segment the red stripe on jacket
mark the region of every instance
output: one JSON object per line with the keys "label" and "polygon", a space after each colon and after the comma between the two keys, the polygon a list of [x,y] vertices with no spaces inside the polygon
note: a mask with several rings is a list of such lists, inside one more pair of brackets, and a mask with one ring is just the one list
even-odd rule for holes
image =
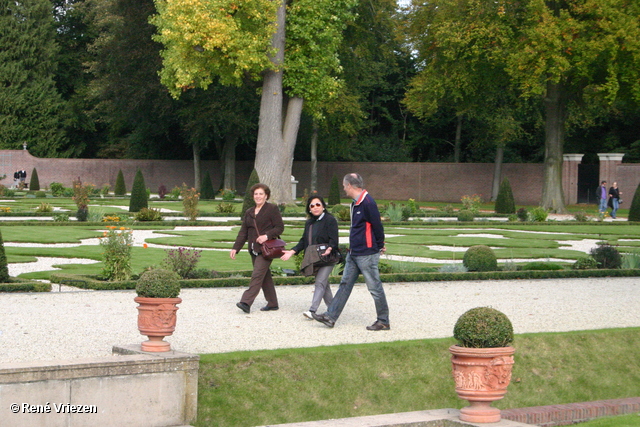
{"label": "red stripe on jacket", "polygon": [[373,246],[373,238],[372,227],[370,222],[366,222],[366,233],[365,231],[366,241],[367,247],[370,248]]}

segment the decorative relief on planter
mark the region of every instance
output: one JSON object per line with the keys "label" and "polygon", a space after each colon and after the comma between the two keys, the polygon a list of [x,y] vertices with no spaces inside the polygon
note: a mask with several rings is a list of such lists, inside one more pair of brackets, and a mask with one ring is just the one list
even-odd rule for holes
{"label": "decorative relief on planter", "polygon": [[461,362],[459,357],[453,356],[452,363],[459,367],[453,372],[456,388],[471,390],[505,389],[510,382],[511,378],[512,366],[514,361],[512,356],[501,357],[497,357],[481,362]]}
{"label": "decorative relief on planter", "polygon": [[152,309],[140,313],[139,326],[145,328],[166,328],[175,327],[177,319],[176,312],[179,309],[173,304],[162,304],[152,308]]}

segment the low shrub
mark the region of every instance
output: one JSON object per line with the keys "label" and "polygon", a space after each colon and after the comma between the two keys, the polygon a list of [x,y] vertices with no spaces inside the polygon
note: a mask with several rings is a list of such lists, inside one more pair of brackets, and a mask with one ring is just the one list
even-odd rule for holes
{"label": "low shrub", "polygon": [[541,207],[536,207],[531,210],[530,215],[530,220],[534,222],[545,222],[547,219],[548,215],[548,211],[545,209]]}
{"label": "low shrub", "polygon": [[470,271],[497,271],[497,259],[493,250],[489,247],[485,245],[477,245],[469,248],[465,253],[463,259],[463,265]]}
{"label": "low shrub", "polygon": [[34,210],[37,212],[44,213],[48,213],[53,212],[53,207],[51,204],[44,202],[43,202]]}
{"label": "low shrub", "polygon": [[465,195],[460,199],[464,207],[463,210],[468,210],[474,213],[478,213],[481,202],[482,204],[482,199],[480,195],[475,194],[471,196]]}
{"label": "low shrub", "polygon": [[469,222],[474,220],[474,213],[470,210],[460,210],[458,213],[457,217],[458,221],[463,222]]}
{"label": "low shrub", "polygon": [[220,193],[222,200],[227,202],[235,200],[237,194],[235,190],[229,189],[223,189]]}
{"label": "low shrub", "polygon": [[347,206],[339,204],[333,206],[331,210],[334,215],[338,220],[343,221],[350,221],[350,208]]}
{"label": "low shrub", "polygon": [[572,265],[572,269],[577,270],[585,270],[596,269],[598,265],[596,261],[593,257],[588,255],[589,256],[583,256],[578,258],[574,264]]}
{"label": "low shrub", "polygon": [[617,269],[621,267],[622,263],[622,257],[617,249],[606,242],[598,242],[597,247],[592,249],[590,253],[595,260],[597,264],[598,268],[605,269]]}
{"label": "low shrub", "polygon": [[585,211],[580,211],[574,215],[574,219],[578,222],[587,222],[589,221],[589,217],[587,215]]}
{"label": "low shrub", "polygon": [[556,263],[539,261],[530,262],[522,266],[521,270],[558,270],[563,270],[562,266]]}
{"label": "low shrub", "polygon": [[516,214],[519,220],[523,222],[528,220],[529,216],[528,210],[524,207],[517,210]]}
{"label": "low shrub", "polygon": [[38,198],[46,198],[46,192],[40,190],[35,192],[35,197]]}
{"label": "low shrub", "polygon": [[219,213],[233,213],[235,212],[235,208],[234,204],[230,203],[223,202],[217,205],[216,206],[216,212]]}
{"label": "low shrub", "polygon": [[386,213],[390,221],[394,222],[407,221],[409,217],[409,213],[403,206],[399,206],[392,202],[386,209]]}
{"label": "low shrub", "polygon": [[69,215],[65,213],[57,213],[53,215],[53,218],[54,222],[68,222],[70,219]]}
{"label": "low shrub", "polygon": [[134,218],[137,221],[142,221],[140,222],[149,221],[162,221],[162,215],[159,209],[149,208],[142,208],[137,212],[135,213]]}
{"label": "low shrub", "polygon": [[162,264],[169,270],[173,271],[178,274],[182,279],[187,278],[192,270],[194,270],[201,256],[201,250],[183,247],[179,247],[178,249],[169,249],[165,250],[166,256]]}
{"label": "low shrub", "polygon": [[51,192],[53,196],[58,197],[63,196],[63,193],[65,188],[63,184],[56,182],[52,182],[49,187]]}
{"label": "low shrub", "polygon": [[175,186],[169,193],[168,195],[173,199],[179,199],[181,192],[181,188],[177,186]]}
{"label": "low shrub", "polygon": [[165,185],[160,185],[158,189],[158,195],[160,199],[164,199],[168,192],[168,191]]}
{"label": "low shrub", "polygon": [[439,209],[440,211],[449,215],[453,215],[454,211],[454,209],[452,205],[448,204],[448,205],[440,207]]}

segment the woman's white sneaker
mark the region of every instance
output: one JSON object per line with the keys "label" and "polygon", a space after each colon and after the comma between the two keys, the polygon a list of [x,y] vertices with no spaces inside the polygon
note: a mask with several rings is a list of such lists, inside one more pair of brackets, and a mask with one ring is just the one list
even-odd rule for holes
{"label": "woman's white sneaker", "polygon": [[313,320],[312,313],[311,311],[305,311],[304,313],[303,311],[303,317],[304,315],[307,319],[312,320]]}

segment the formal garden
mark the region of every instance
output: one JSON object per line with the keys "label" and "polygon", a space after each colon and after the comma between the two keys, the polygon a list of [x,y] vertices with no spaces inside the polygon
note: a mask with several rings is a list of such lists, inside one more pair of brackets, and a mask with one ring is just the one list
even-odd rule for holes
{"label": "formal garden", "polygon": [[[113,195],[108,191],[87,193],[86,199],[70,193],[55,195],[48,189],[37,194],[17,191],[0,202],[4,249],[10,269],[49,258],[70,260],[43,271],[26,272],[2,285],[3,291],[51,291],[48,281],[74,287],[97,289],[134,289],[140,273],[157,266],[177,272],[182,287],[246,286],[251,265],[246,251],[233,263],[228,254],[237,233],[244,201],[234,193],[207,200],[198,198],[192,189],[184,188],[159,196],[146,194],[147,206],[130,213],[131,197]],[[443,388],[441,384],[450,382],[450,363],[447,351],[454,338],[201,355],[197,426],[230,426],[267,424],[463,406],[452,387]],[[570,213],[561,218],[550,216],[533,206],[519,207],[515,214],[495,214],[495,205],[471,196],[459,203],[443,204],[379,200],[385,227],[387,251],[380,266],[384,282],[414,281],[639,276],[640,270],[640,240],[635,223],[622,220],[614,222],[598,215],[594,206],[569,206]],[[562,333],[521,334],[515,337],[518,359],[507,396],[494,406],[511,408],[638,396],[638,351],[630,351],[640,328],[621,329]],[[304,209],[298,204],[281,207],[286,225],[282,238],[291,246],[299,239],[303,229]],[[311,284],[311,279],[297,275],[299,260],[275,261],[272,268],[278,285]],[[339,219],[341,243],[348,242],[348,200],[342,200],[330,208]],[[595,421],[587,426],[637,426],[637,414]],[[337,266],[331,283],[338,283],[341,267]],[[85,209],[86,220],[77,220],[78,210]],[[620,217],[626,217],[629,210],[620,210]],[[576,363],[561,364],[568,358]]]}

